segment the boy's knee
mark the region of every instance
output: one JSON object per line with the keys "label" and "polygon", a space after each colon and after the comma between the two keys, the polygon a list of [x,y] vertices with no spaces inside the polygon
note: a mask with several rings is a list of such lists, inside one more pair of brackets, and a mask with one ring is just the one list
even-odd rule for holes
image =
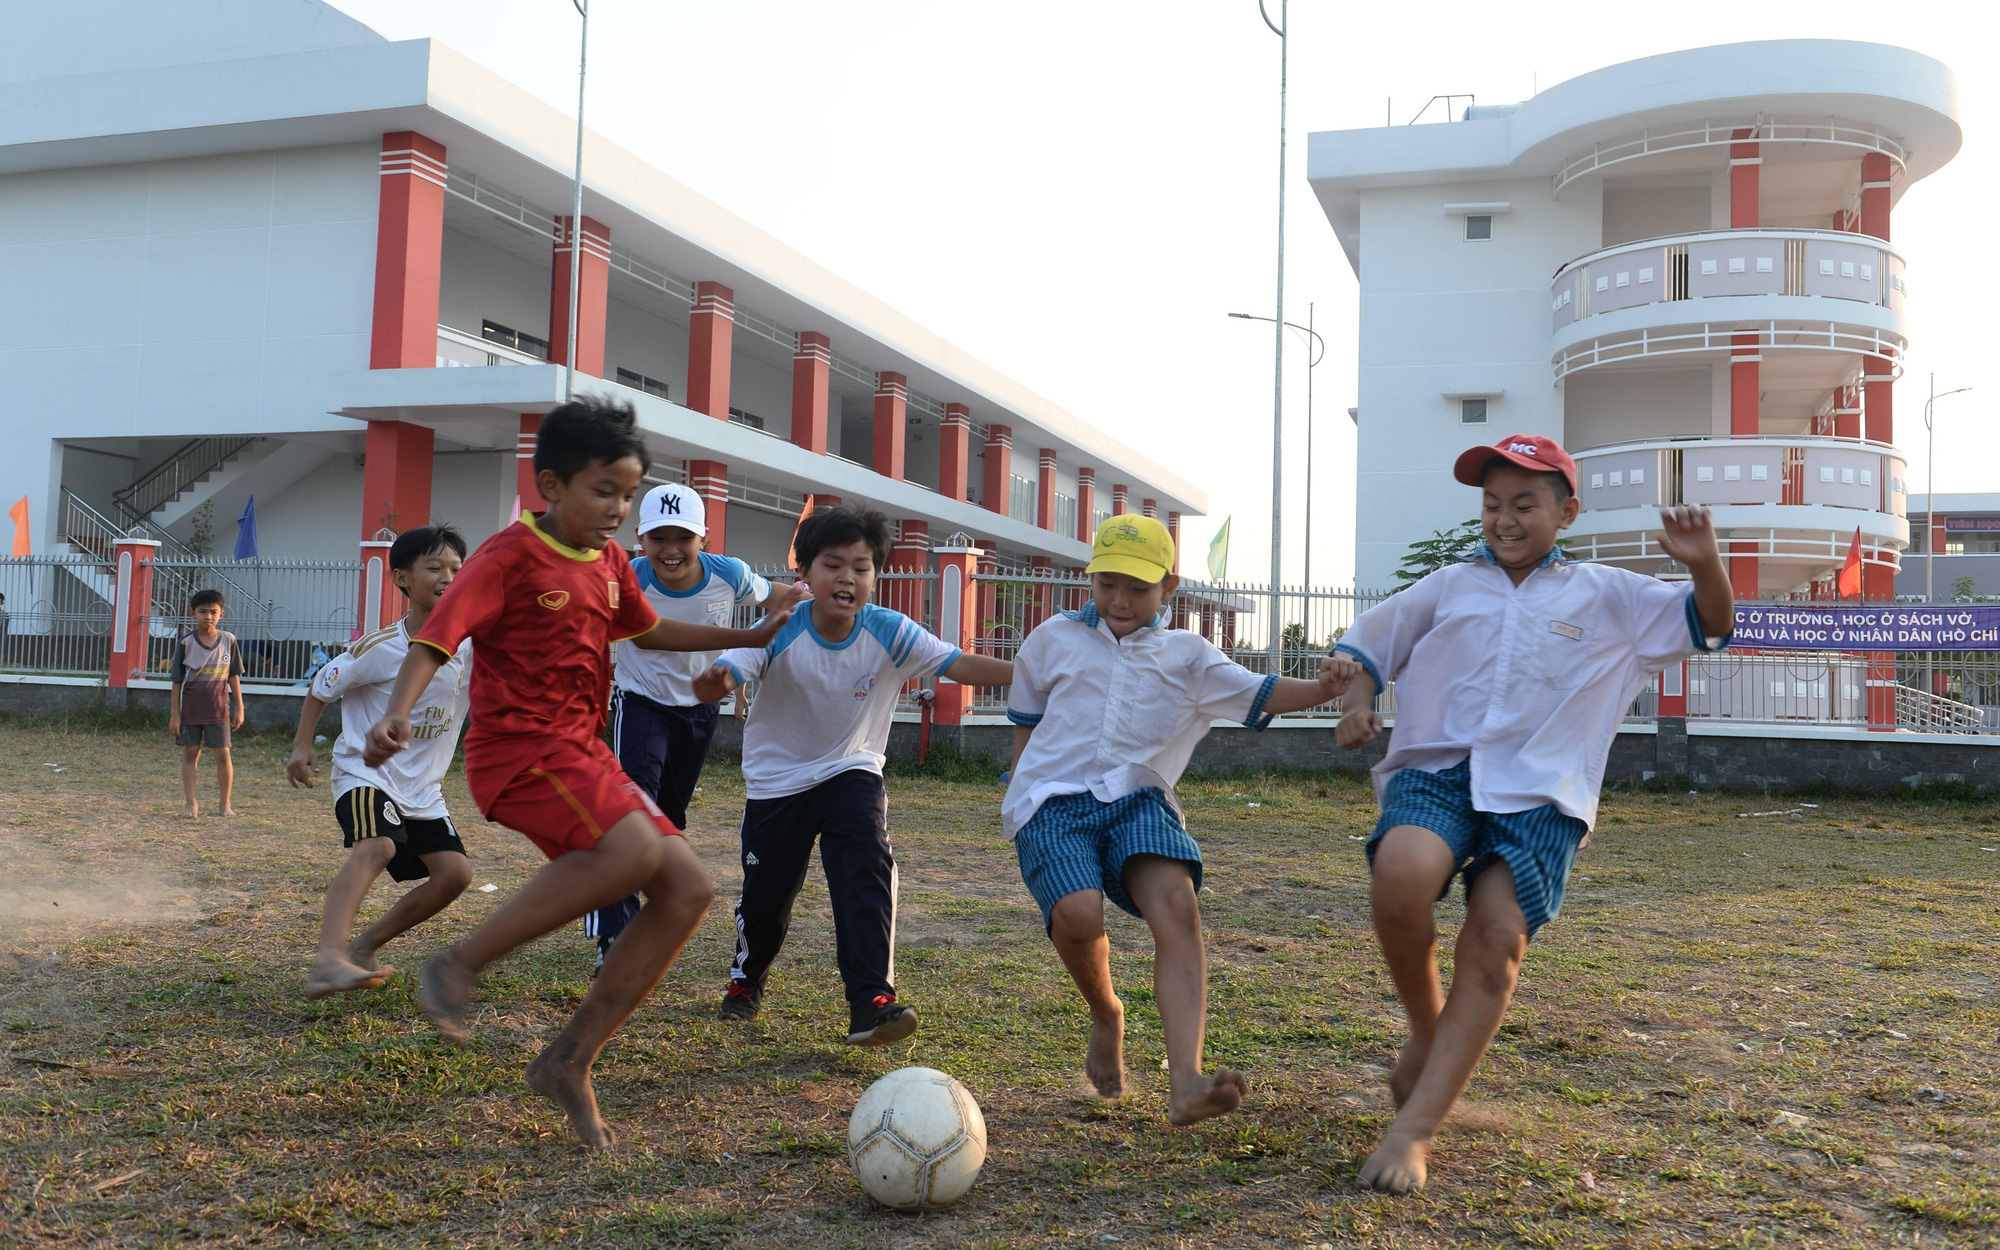
{"label": "boy's knee", "polygon": [[1050,936],[1055,942],[1074,945],[1090,945],[1105,935],[1102,894],[1094,890],[1081,890],[1062,896],[1050,911]]}
{"label": "boy's knee", "polygon": [[1524,918],[1517,912],[1506,914],[1468,917],[1461,941],[1462,951],[1458,962],[1483,979],[1495,990],[1511,990],[1525,954],[1529,936]]}
{"label": "boy's knee", "polygon": [[643,891],[649,903],[663,906],[678,912],[702,914],[709,910],[716,898],[716,890],[712,879],[704,869],[676,862],[676,857],[663,855],[661,866]]}
{"label": "boy's knee", "polygon": [[355,841],[350,857],[378,871],[387,866],[394,858],[399,848],[392,839],[385,837],[368,837]]}
{"label": "boy's knee", "polygon": [[429,879],[437,887],[449,891],[455,895],[463,892],[471,885],[472,875],[468,859],[464,856],[450,851],[426,857],[426,865],[429,870]]}

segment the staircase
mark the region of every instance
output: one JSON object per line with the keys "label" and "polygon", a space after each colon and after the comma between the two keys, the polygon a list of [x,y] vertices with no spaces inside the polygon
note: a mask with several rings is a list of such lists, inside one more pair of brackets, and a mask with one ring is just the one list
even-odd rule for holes
{"label": "staircase", "polygon": [[1953,733],[1979,733],[1985,731],[1985,712],[1980,706],[1899,684],[1895,687],[1896,703],[1896,723],[1898,727],[1930,732]]}
{"label": "staircase", "polygon": [[[90,558],[92,564],[66,564],[61,566],[108,606],[115,601],[115,550],[117,542],[126,537],[140,537],[160,542],[158,557],[170,562],[195,562],[205,559],[160,526],[144,519],[123,529],[65,488],[61,492],[61,537],[73,552]],[[184,604],[200,586],[182,569],[155,565],[153,598],[154,604]],[[201,585],[216,583],[238,603],[254,602],[254,597],[216,567],[210,566]],[[153,619],[148,630],[155,638],[175,635],[171,625]]]}
{"label": "staircase", "polygon": [[114,506],[127,525],[146,521],[162,531],[190,514],[276,449],[273,442],[252,437],[222,436],[193,439],[179,448],[162,463],[129,486],[114,493]]}

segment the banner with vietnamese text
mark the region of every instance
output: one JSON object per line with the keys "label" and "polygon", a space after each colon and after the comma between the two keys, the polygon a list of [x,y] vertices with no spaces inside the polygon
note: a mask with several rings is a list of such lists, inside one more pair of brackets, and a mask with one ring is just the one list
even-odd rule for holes
{"label": "banner with vietnamese text", "polygon": [[1737,605],[1736,626],[1732,648],[1865,651],[2000,651],[2000,606],[1801,603]]}

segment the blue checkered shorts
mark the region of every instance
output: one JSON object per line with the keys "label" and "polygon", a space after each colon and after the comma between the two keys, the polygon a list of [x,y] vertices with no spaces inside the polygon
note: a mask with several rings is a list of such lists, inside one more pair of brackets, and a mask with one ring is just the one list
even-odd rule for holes
{"label": "blue checkered shorts", "polygon": [[[1470,791],[1470,758],[1436,774],[1408,767],[1396,773],[1387,786],[1376,828],[1365,849],[1372,866],[1379,841],[1395,826],[1412,825],[1432,831],[1445,841],[1456,859],[1452,876],[1463,877],[1468,895],[1476,877],[1498,859],[1512,870],[1517,898],[1531,936],[1559,913],[1566,883],[1578,846],[1589,831],[1586,822],[1562,812],[1552,804],[1528,811],[1505,813],[1480,812],[1473,808]],[[1447,877],[1440,899],[1449,891],[1451,877]]]}
{"label": "blue checkered shorts", "polygon": [[1198,892],[1204,875],[1200,847],[1185,830],[1178,813],[1160,790],[1149,787],[1106,804],[1089,793],[1056,796],[1045,801],[1016,836],[1015,843],[1024,882],[1043,912],[1046,930],[1052,925],[1052,909],[1064,895],[1094,889],[1131,915],[1142,915],[1122,885],[1123,864],[1131,855],[1150,854],[1186,862]]}

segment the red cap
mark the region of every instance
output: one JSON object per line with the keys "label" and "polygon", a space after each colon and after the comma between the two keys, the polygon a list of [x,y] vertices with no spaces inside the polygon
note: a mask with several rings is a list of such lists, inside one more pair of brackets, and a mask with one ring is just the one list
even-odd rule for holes
{"label": "red cap", "polygon": [[1482,445],[1467,450],[1457,458],[1454,469],[1455,479],[1466,485],[1480,486],[1486,468],[1493,460],[1502,459],[1530,470],[1561,473],[1568,482],[1572,495],[1577,492],[1577,476],[1573,459],[1557,442],[1542,436],[1515,433],[1490,446]]}

